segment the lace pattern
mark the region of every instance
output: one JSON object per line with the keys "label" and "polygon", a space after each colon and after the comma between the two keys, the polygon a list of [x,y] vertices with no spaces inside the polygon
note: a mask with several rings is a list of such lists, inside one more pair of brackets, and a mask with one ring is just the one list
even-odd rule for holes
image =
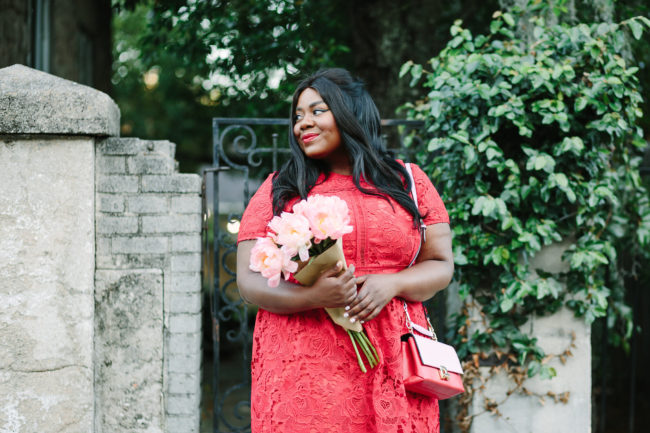
{"label": "lace pattern", "polygon": [[[405,392],[402,378],[400,335],[405,332],[404,313],[400,300],[392,299],[376,318],[364,324],[368,336],[380,353],[380,365],[364,374],[360,372],[350,340],[343,329],[333,324],[323,310],[313,310],[290,315],[278,315],[259,309],[254,332],[252,363],[252,431],[256,433],[300,432],[405,433],[439,432],[439,417],[437,400]],[[409,214],[395,202],[361,193],[354,184],[351,176],[332,174],[326,181],[315,186],[311,194],[337,195],[348,203],[355,230],[342,239],[347,262],[356,266],[356,274],[396,272],[406,267],[417,250],[420,236]],[[271,200],[271,177],[269,177],[254,196],[244,214],[238,241],[266,235],[266,225],[272,217]],[[448,221],[447,211],[430,181],[417,166],[412,167],[424,222],[428,225]],[[422,324],[426,323],[420,303],[410,303],[413,321]]]}

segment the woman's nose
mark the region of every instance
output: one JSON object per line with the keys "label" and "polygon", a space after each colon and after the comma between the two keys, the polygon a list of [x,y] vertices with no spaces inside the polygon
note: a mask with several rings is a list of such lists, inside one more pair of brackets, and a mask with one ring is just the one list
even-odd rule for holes
{"label": "woman's nose", "polygon": [[309,114],[305,114],[303,118],[301,119],[300,126],[301,129],[305,129],[310,127],[313,126],[314,122],[313,121],[313,117]]}

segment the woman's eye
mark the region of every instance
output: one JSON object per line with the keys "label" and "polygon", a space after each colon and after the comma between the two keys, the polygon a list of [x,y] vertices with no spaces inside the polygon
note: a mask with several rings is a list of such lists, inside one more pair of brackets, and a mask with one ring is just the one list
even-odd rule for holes
{"label": "woman's eye", "polygon": [[297,114],[295,115],[294,116],[294,122],[296,122],[302,119],[303,116],[298,114]]}
{"label": "woman's eye", "polygon": [[312,112],[316,115],[318,115],[324,113],[328,111],[328,109],[316,109]]}

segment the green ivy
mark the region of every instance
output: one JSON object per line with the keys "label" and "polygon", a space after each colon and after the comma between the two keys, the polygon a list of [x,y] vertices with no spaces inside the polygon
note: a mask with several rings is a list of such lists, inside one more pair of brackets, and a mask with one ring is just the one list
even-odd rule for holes
{"label": "green ivy", "polygon": [[[553,377],[554,370],[541,362],[545,355],[534,337],[521,329],[532,314],[552,314],[565,304],[589,323],[609,313],[612,340],[625,343],[633,328],[630,306],[625,304],[624,277],[643,261],[650,259],[650,204],[639,174],[642,151],[646,146],[640,126],[642,97],[635,67],[620,55],[626,45],[626,32],[638,40],[650,23],[646,17],[632,18],[617,24],[548,25],[537,16],[524,23],[533,29],[525,41],[516,35],[524,15],[496,12],[488,36],[474,36],[457,21],[451,28],[452,38],[438,56],[424,66],[407,62],[399,73],[411,80],[411,86],[423,86],[427,94],[422,100],[404,105],[410,119],[425,120],[424,145],[417,150],[418,160],[441,191],[453,225],[456,278],[462,299],[477,301],[486,328],[475,330],[468,326],[470,312],[464,308],[456,317],[455,342],[461,356],[507,351],[515,355],[518,362],[527,367],[529,376]],[[562,241],[569,245],[562,257],[567,264],[566,272],[552,273],[530,269],[530,259],[545,246]]]}

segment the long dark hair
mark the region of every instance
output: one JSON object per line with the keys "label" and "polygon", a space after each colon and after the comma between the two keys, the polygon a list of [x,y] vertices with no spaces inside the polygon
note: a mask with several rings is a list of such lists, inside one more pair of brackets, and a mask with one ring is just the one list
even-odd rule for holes
{"label": "long dark hair", "polygon": [[[275,215],[279,215],[292,198],[299,197],[304,200],[322,172],[329,177],[329,168],[323,161],[307,158],[297,142],[293,132],[295,110],[299,96],[307,87],[317,91],[332,112],[344,146],[349,156],[352,167],[353,180],[358,189],[366,194],[392,198],[413,216],[415,226],[422,217],[409,194],[411,187],[410,179],[405,168],[385,149],[381,137],[380,115],[376,106],[360,80],[356,79],[346,70],[337,68],[320,70],[302,81],[297,87],[293,96],[290,117],[289,140],[292,156],[273,177],[273,210]],[[362,178],[375,188],[363,188],[359,182]]]}

